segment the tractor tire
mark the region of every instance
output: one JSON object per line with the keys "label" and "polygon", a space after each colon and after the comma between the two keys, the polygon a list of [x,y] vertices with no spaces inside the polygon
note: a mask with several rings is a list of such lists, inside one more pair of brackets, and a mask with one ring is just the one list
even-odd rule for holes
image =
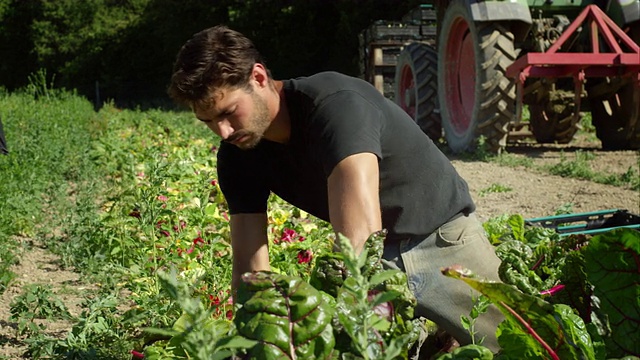
{"label": "tractor tire", "polygon": [[435,142],[442,138],[442,129],[437,100],[437,52],[433,47],[422,43],[411,43],[403,49],[398,58],[395,75],[395,100],[398,105],[413,118],[425,134]]}
{"label": "tractor tire", "polygon": [[640,149],[640,88],[631,83],[624,86],[614,93],[609,96],[597,97],[589,97],[592,117],[592,123],[596,130],[596,136],[601,140],[603,150],[636,150]]}
{"label": "tractor tire", "polygon": [[516,105],[516,88],[515,81],[505,76],[506,68],[513,63],[517,55],[514,45],[514,36],[505,23],[493,22],[474,22],[465,0],[452,0],[446,10],[439,30],[438,47],[438,93],[443,127],[448,146],[456,153],[475,149],[481,136],[485,138],[485,150],[498,154],[506,146],[509,123],[515,117]]}
{"label": "tractor tire", "polygon": [[567,144],[572,140],[579,127],[579,123],[580,115],[576,118],[574,115],[576,110],[573,97],[565,97],[554,99],[545,96],[541,101],[529,105],[531,131],[538,143],[550,143]]}
{"label": "tractor tire", "polygon": [[[589,105],[591,109],[592,123],[596,130],[596,135],[601,141],[603,150],[640,150],[640,85],[634,83],[633,79],[620,87],[616,86],[610,92],[606,91],[608,84],[616,84],[608,79],[603,79],[587,89]],[[629,35],[636,43],[640,43],[640,22],[636,22],[630,26]]]}

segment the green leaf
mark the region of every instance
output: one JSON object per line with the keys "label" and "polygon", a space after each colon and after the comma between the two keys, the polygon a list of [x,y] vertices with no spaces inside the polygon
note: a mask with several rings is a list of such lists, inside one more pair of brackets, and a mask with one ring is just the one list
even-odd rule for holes
{"label": "green leaf", "polygon": [[371,286],[376,286],[395,277],[397,272],[397,270],[384,270],[386,271],[379,272],[373,275],[369,280],[370,287]]}
{"label": "green leaf", "polygon": [[258,343],[249,352],[249,357],[258,356],[263,359],[300,358],[309,358],[320,359],[329,358],[335,343],[331,322],[334,310],[324,299],[322,294],[300,278],[266,272],[245,273],[238,291],[237,300],[241,306],[237,312],[234,320],[239,334]]}
{"label": "green leaf", "polygon": [[[470,270],[459,267],[451,267],[442,270],[443,274],[463,281],[490,299],[506,317],[506,321],[518,324],[527,334],[535,339],[551,357],[557,356],[561,359],[594,359],[593,345],[584,323],[580,317],[573,313],[569,307],[563,304],[553,305],[537,297],[523,293],[513,286],[498,282],[485,281],[477,278]],[[503,347],[507,346],[504,339],[498,338],[499,343]]]}
{"label": "green leaf", "polygon": [[637,336],[640,331],[640,283],[640,237],[640,232],[630,229],[617,229],[600,235],[594,236],[584,250],[585,266],[588,280],[594,287],[594,294],[601,300],[601,309],[608,315],[612,333],[610,338],[604,338],[609,351],[608,355],[619,357],[631,354],[640,355],[640,343]]}
{"label": "green leaf", "polygon": [[482,346],[474,345],[468,345],[457,348],[450,353],[445,354],[437,358],[437,360],[492,360],[494,357],[492,352],[487,348]]}

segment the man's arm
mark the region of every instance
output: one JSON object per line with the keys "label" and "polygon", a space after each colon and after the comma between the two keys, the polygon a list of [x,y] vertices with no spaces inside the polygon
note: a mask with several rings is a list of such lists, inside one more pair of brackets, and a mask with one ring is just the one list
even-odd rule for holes
{"label": "man's arm", "polygon": [[365,242],[372,233],[382,229],[380,204],[379,199],[379,176],[378,159],[374,153],[360,153],[349,156],[338,163],[332,171],[328,179],[328,198],[330,221],[335,233],[340,233],[349,238],[357,254],[363,250]]}
{"label": "man's arm", "polygon": [[267,235],[267,216],[264,212],[254,214],[241,214],[231,215],[230,223],[231,227],[231,241],[233,253],[232,286],[232,291],[234,295],[240,283],[240,277],[244,272],[259,271],[266,271],[270,270]]}

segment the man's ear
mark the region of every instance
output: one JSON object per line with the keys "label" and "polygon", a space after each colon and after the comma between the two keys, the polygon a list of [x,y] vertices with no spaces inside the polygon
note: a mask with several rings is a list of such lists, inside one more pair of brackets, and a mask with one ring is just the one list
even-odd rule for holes
{"label": "man's ear", "polygon": [[256,86],[260,88],[265,88],[269,86],[269,79],[268,72],[264,65],[259,63],[255,63],[253,67],[252,74],[252,80],[256,82]]}

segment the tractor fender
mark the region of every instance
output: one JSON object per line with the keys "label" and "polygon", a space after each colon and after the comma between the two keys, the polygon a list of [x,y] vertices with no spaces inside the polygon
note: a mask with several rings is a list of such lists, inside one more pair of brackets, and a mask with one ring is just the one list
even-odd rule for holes
{"label": "tractor fender", "polygon": [[469,0],[468,4],[469,4],[472,16],[475,21],[502,21],[506,20],[511,21],[521,21],[531,25],[532,21],[531,14],[526,0],[498,1]]}
{"label": "tractor fender", "polygon": [[[528,5],[527,0],[493,1],[475,0],[467,0],[466,2],[474,21],[479,22],[509,22],[511,31],[512,31],[516,40],[523,40],[528,33],[532,22],[531,12]],[[438,24],[444,15],[444,11],[451,0],[440,0],[436,2],[436,7],[438,11]]]}
{"label": "tractor fender", "polygon": [[640,20],[640,0],[613,0],[608,9],[607,12],[612,19],[618,24],[623,26]]}

